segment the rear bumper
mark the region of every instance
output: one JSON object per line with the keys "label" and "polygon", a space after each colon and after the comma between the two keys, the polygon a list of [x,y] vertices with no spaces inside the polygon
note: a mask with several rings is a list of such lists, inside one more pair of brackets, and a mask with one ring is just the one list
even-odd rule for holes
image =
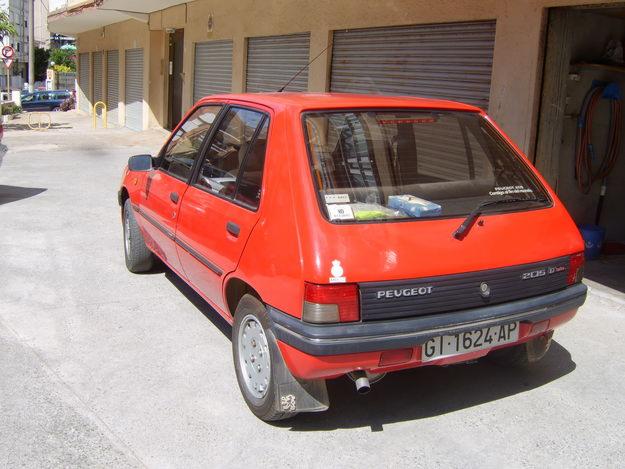
{"label": "rear bumper", "polygon": [[447,334],[455,334],[480,328],[505,324],[516,321],[530,323],[536,323],[576,311],[584,303],[588,288],[580,283],[559,291],[539,296],[496,305],[461,311],[412,318],[344,324],[320,325],[308,324],[299,319],[273,308],[267,308],[272,322],[272,328],[276,338],[290,350],[294,349],[305,354],[315,356],[324,356],[354,354],[415,347],[421,345],[431,338]]}

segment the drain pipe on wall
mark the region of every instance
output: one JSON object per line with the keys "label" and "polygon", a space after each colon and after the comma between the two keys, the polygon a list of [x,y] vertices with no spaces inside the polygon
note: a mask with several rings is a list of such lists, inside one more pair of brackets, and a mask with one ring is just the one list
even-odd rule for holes
{"label": "drain pipe on wall", "polygon": [[29,8],[28,15],[29,44],[28,74],[29,93],[34,93],[35,73],[35,64],[34,27],[34,18],[35,0],[28,0],[28,7]]}

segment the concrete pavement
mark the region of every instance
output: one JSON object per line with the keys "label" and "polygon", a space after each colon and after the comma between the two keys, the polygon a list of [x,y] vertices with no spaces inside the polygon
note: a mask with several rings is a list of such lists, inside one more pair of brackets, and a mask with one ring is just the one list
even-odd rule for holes
{"label": "concrete pavement", "polygon": [[172,273],[163,269],[147,275],[132,275],[125,270],[116,193],[125,161],[132,154],[156,151],[164,141],[163,132],[153,131],[137,134],[121,129],[90,131],[89,120],[76,114],[53,114],[57,125],[47,133],[22,130],[19,122],[5,133],[0,160],[0,467],[363,467],[622,467],[625,456],[625,299],[623,283],[590,282],[593,291],[577,318],[558,332],[551,353],[531,371],[512,371],[484,363],[414,370],[389,375],[366,396],[357,396],[349,382],[341,379],[329,382],[331,408],[327,413],[302,415],[292,420],[271,425],[259,421],[248,411],[237,387],[231,359],[230,327]]}

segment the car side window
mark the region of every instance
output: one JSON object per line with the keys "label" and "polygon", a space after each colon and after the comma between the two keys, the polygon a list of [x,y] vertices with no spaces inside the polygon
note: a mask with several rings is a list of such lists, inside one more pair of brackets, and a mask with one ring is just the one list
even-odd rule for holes
{"label": "car side window", "polygon": [[238,177],[245,158],[252,145],[252,141],[265,115],[261,112],[240,108],[231,108],[225,115],[211,142],[208,152],[199,172],[197,184],[213,193],[232,199],[235,197]]}
{"label": "car side window", "polygon": [[194,162],[197,158],[206,137],[222,106],[215,105],[199,107],[182,125],[173,137],[163,152],[158,165],[159,169],[166,171],[176,177],[187,180],[191,174]]}
{"label": "car side window", "polygon": [[251,146],[245,161],[243,170],[241,170],[236,193],[235,200],[253,209],[257,209],[259,205],[260,201],[266,150],[269,121],[267,118],[263,123],[262,127]]}

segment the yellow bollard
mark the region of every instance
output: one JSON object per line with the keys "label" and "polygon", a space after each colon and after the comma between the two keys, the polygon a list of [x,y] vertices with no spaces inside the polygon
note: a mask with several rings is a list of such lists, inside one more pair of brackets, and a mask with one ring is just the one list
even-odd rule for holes
{"label": "yellow bollard", "polygon": [[102,116],[103,122],[103,127],[107,129],[107,106],[105,102],[99,101],[100,102],[96,102],[93,106],[93,129],[97,128],[97,111],[99,106],[101,106],[103,110]]}

